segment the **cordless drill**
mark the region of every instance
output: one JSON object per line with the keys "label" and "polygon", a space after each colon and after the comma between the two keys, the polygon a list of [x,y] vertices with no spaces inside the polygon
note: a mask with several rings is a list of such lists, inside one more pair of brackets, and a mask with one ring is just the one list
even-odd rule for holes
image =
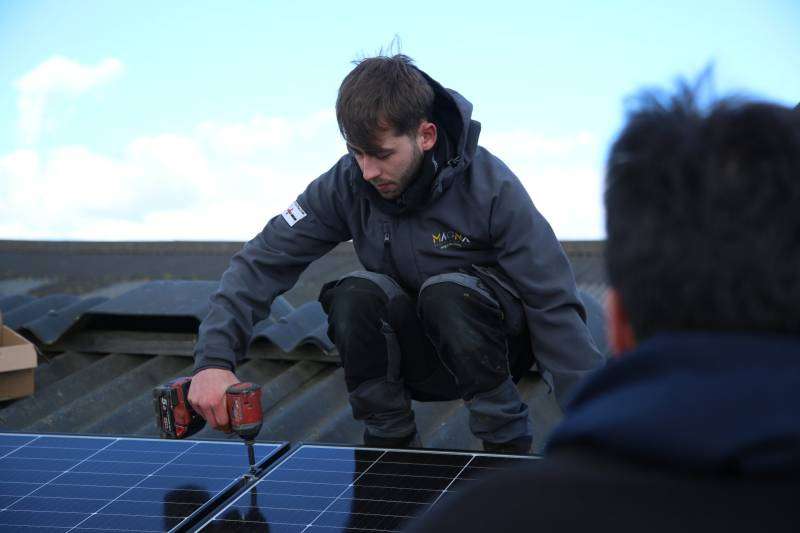
{"label": "cordless drill", "polygon": [[[155,388],[153,392],[153,401],[156,418],[156,423],[160,430],[161,438],[180,439],[189,437],[205,427],[205,421],[194,409],[188,401],[188,393],[192,377],[181,377]],[[229,425],[220,429],[228,433],[233,431],[243,439],[247,448],[251,476],[255,474],[255,466],[254,441],[261,428],[263,420],[261,404],[261,386],[253,383],[241,382],[228,387],[226,391],[226,402],[229,420]]]}

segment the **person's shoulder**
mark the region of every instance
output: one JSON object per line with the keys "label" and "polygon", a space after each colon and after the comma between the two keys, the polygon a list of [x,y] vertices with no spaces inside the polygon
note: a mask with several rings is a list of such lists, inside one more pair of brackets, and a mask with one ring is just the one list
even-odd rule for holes
{"label": "person's shoulder", "polygon": [[321,190],[328,194],[335,195],[343,198],[347,198],[352,196],[354,192],[354,183],[356,166],[351,155],[345,154],[340,158],[326,171],[320,175],[309,184],[307,191],[316,190]]}
{"label": "person's shoulder", "polygon": [[331,168],[318,177],[319,180],[332,181],[339,183],[352,183],[356,166],[353,159],[349,154],[345,154],[338,159]]}
{"label": "person's shoulder", "polygon": [[478,146],[473,155],[470,165],[469,178],[474,188],[482,194],[490,193],[494,195],[505,193],[519,194],[525,192],[524,186],[514,172],[498,157],[482,146]]}
{"label": "person's shoulder", "polygon": [[529,194],[519,179],[509,167],[498,157],[482,146],[478,146],[473,154],[468,170],[462,181],[462,186],[473,200],[481,205],[491,206],[500,203],[510,210],[527,209],[531,202]]}
{"label": "person's shoulder", "polygon": [[474,171],[480,171],[482,175],[489,179],[496,181],[501,181],[516,180],[516,177],[512,170],[506,165],[504,161],[484,147],[479,145],[474,152],[471,162],[471,166]]}
{"label": "person's shoulder", "polygon": [[535,460],[529,465],[488,476],[467,489],[452,495],[408,530],[413,533],[444,531],[474,532],[483,531],[520,531],[557,532],[594,530],[635,531],[706,531],[722,529],[729,531],[760,530],[759,523],[771,531],[791,531],[800,517],[795,502],[796,483],[777,480],[738,480],[678,474],[621,460],[586,454]]}

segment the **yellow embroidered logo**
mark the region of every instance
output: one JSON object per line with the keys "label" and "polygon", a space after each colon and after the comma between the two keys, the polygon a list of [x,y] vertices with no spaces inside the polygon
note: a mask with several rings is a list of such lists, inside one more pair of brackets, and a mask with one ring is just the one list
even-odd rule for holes
{"label": "yellow embroidered logo", "polygon": [[472,243],[468,237],[456,231],[450,230],[434,233],[432,235],[433,246],[439,249],[445,249],[453,247],[458,248],[470,248]]}

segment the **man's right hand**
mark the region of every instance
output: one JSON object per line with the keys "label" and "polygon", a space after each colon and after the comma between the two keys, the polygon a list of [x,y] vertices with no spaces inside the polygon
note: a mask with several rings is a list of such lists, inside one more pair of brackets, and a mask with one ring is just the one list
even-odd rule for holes
{"label": "man's right hand", "polygon": [[227,410],[225,393],[228,387],[239,382],[239,380],[234,373],[228,370],[216,368],[208,368],[195,374],[192,378],[188,396],[188,400],[192,407],[215,429],[222,429],[229,426],[229,420]]}

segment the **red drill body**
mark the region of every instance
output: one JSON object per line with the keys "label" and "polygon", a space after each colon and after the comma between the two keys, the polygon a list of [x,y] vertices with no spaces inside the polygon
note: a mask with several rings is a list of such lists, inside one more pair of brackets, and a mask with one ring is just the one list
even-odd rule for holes
{"label": "red drill body", "polygon": [[[162,438],[180,439],[189,437],[205,426],[205,421],[192,407],[188,400],[188,392],[191,382],[191,377],[181,377],[155,388],[153,392],[153,398],[157,424],[160,429]],[[261,428],[263,420],[261,401],[261,386],[257,384],[242,382],[230,386],[226,391],[226,403],[229,419],[229,425],[221,429],[227,433],[234,431],[244,440],[247,447],[251,474],[255,471],[255,458],[253,443]]]}
{"label": "red drill body", "polygon": [[231,430],[235,432],[242,438],[246,440],[254,440],[261,428],[263,419],[261,403],[261,386],[253,383],[242,382],[229,386],[226,392],[226,400]]}
{"label": "red drill body", "polygon": [[261,401],[261,385],[243,382],[229,386],[226,392],[226,398],[231,430],[237,433],[245,442],[247,449],[251,475],[255,475],[255,455],[253,446],[254,440],[261,428],[263,420]]}

